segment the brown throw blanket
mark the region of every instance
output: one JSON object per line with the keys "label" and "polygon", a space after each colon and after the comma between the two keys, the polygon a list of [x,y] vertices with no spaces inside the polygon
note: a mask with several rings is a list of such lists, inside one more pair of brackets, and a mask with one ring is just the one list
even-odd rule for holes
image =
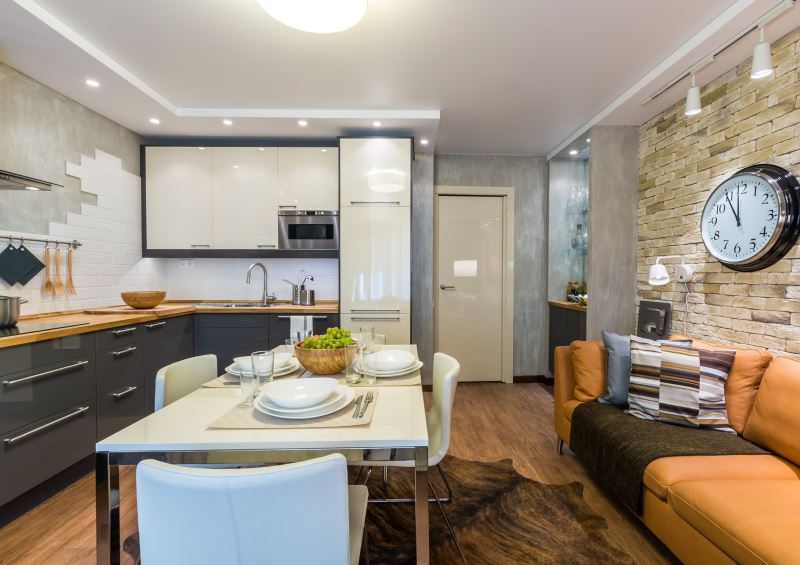
{"label": "brown throw blanket", "polygon": [[586,402],[577,407],[572,416],[570,440],[570,448],[599,483],[614,494],[618,499],[637,514],[641,514],[643,475],[647,466],[656,459],[673,456],[764,454],[764,450],[732,433],[684,427],[637,418],[624,413],[621,408],[596,402]]}

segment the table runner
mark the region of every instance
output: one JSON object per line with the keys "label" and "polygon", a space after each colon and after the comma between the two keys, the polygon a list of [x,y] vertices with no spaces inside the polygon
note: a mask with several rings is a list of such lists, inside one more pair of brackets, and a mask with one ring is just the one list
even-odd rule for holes
{"label": "table runner", "polygon": [[351,403],[339,410],[329,415],[309,419],[295,420],[278,418],[264,414],[252,407],[245,407],[238,405],[209,425],[209,429],[288,429],[344,427],[361,426],[370,424],[377,404],[379,400],[379,391],[372,390],[374,398],[370,403],[363,417],[358,419],[352,419],[355,403],[360,395],[366,396],[366,391],[360,391]]}

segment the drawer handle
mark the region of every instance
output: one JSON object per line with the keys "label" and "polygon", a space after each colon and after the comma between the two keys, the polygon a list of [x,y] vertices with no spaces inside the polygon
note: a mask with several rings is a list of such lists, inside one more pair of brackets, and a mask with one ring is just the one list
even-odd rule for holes
{"label": "drawer handle", "polygon": [[209,248],[212,246],[209,244],[190,244],[190,247],[195,248]]}
{"label": "drawer handle", "polygon": [[81,415],[90,410],[89,406],[83,406],[73,412],[21,434],[10,438],[5,438],[3,441],[7,447],[12,447],[17,443],[49,429],[59,424]]}
{"label": "drawer handle", "polygon": [[355,316],[351,316],[351,321],[400,321],[400,316],[392,317],[377,317]]}
{"label": "drawer handle", "polygon": [[400,313],[400,308],[394,309],[351,309],[350,311],[353,313]]}
{"label": "drawer handle", "polygon": [[258,244],[257,247],[260,248],[274,248],[277,246],[274,244]]}
{"label": "drawer handle", "polygon": [[400,201],[350,201],[350,205],[365,205],[372,204],[383,205],[387,204],[400,206]]}
{"label": "drawer handle", "polygon": [[317,315],[316,316],[312,316],[312,319],[315,320],[327,320],[329,316]]}
{"label": "drawer handle", "polygon": [[[317,316],[312,316],[312,319],[317,320],[327,320],[329,316],[315,315]],[[279,320],[289,320],[291,316],[285,315],[278,315],[277,318]],[[305,317],[304,315],[300,314],[297,316]]]}
{"label": "drawer handle", "polygon": [[166,325],[166,321],[162,321],[160,322],[152,323],[145,326],[148,329],[156,329],[162,327]]}
{"label": "drawer handle", "polygon": [[114,358],[118,358],[129,354],[137,350],[137,346],[132,346],[125,349],[111,352],[111,354]]}
{"label": "drawer handle", "polygon": [[112,331],[111,333],[116,337],[127,335],[136,331],[137,327],[130,327],[126,328]]}
{"label": "drawer handle", "polygon": [[12,380],[4,380],[2,384],[5,386],[13,386],[17,384],[38,379],[40,378],[62,374],[70,372],[74,369],[87,365],[90,361],[84,360],[66,366],[53,369],[32,375]]}
{"label": "drawer handle", "polygon": [[115,393],[110,394],[116,400],[118,400],[127,396],[135,391],[139,387],[135,386],[130,386],[126,389]]}
{"label": "drawer handle", "polygon": [[295,205],[279,205],[278,208],[280,209],[284,209],[291,208],[295,209],[298,207]]}

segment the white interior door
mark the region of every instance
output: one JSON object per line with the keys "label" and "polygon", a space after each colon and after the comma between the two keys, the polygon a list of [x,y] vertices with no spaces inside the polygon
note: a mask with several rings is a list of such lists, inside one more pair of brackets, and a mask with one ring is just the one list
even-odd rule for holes
{"label": "white interior door", "polygon": [[457,358],[462,367],[459,379],[465,381],[500,381],[502,376],[503,341],[502,337],[504,300],[503,259],[504,221],[503,198],[499,196],[452,196],[442,195],[438,197],[437,216],[437,269],[435,314],[436,318],[436,349]]}

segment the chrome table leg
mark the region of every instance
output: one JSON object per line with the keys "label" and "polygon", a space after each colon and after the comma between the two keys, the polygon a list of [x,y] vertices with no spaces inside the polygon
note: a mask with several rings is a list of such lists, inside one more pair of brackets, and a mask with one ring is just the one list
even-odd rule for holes
{"label": "chrome table leg", "polygon": [[119,467],[109,463],[109,453],[99,451],[96,455],[96,518],[97,554],[96,558],[99,565],[108,565],[120,563],[120,528],[119,503],[120,499],[119,488]]}
{"label": "chrome table leg", "polygon": [[428,451],[427,447],[417,447],[415,450],[415,516],[416,538],[416,551],[417,563],[421,565],[427,565],[430,559],[429,534],[428,499]]}

